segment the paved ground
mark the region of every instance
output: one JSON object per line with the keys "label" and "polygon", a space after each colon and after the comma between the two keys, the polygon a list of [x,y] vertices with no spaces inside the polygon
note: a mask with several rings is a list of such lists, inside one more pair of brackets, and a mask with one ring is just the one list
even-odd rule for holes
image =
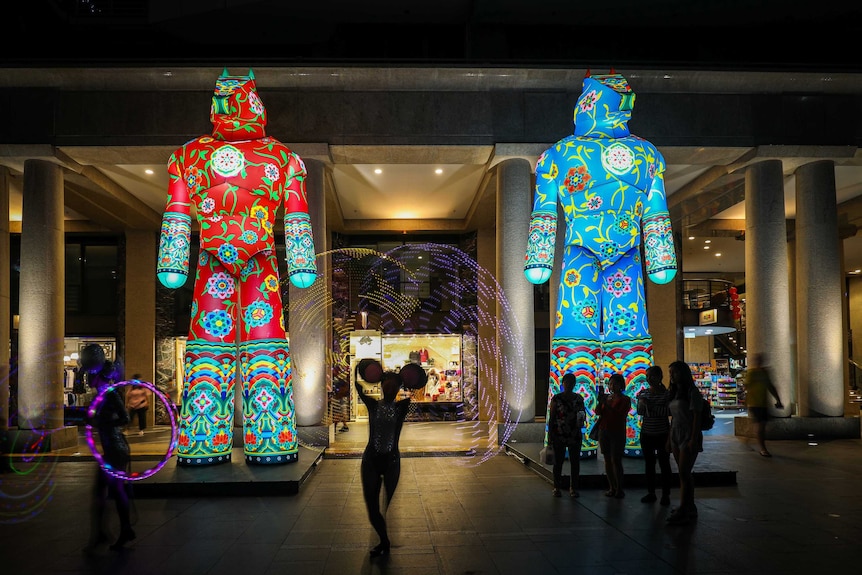
{"label": "paved ground", "polygon": [[[358,458],[322,459],[295,496],[147,498],[135,501],[136,540],[122,553],[100,548],[92,557],[82,553],[88,535],[89,491],[95,469],[94,461],[17,461],[15,471],[0,474],[0,563],[3,573],[49,574],[102,573],[145,574],[362,574],[366,573],[453,574],[656,574],[689,573],[784,575],[856,572],[862,563],[862,440],[770,442],[773,458],[762,458],[746,440],[720,433],[707,437],[702,463],[738,472],[736,485],[698,489],[699,518],[691,526],[671,527],[664,523],[669,508],[640,503],[641,490],[629,490],[625,500],[607,499],[600,489],[583,489],[579,499],[552,498],[548,481],[512,456],[501,454],[484,461],[481,457],[405,457],[400,486],[388,514],[394,548],[388,558],[369,560],[368,549],[377,542],[368,522],[362,500]],[[642,461],[626,459],[626,469],[641,470]]]}

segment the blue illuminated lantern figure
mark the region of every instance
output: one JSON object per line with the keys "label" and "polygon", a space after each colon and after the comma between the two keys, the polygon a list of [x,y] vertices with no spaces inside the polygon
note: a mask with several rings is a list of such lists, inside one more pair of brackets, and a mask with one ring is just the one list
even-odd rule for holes
{"label": "blue illuminated lantern figure", "polygon": [[[648,330],[643,273],[644,267],[651,282],[666,284],[675,278],[677,265],[664,185],[665,160],[653,144],[630,133],[628,124],[636,97],[625,78],[617,74],[586,76],[574,112],[574,134],[557,142],[541,155],[536,165],[536,181],[525,266],[525,278],[537,285],[549,280],[554,264],[558,205],[563,209],[565,239],[553,332],[548,400],[560,391],[560,382],[565,372],[576,374],[576,391],[585,397],[588,414],[587,430],[595,420],[596,384],[604,385],[607,377],[616,372],[625,375],[627,395],[632,398],[647,385],[645,371],[653,363],[652,340]],[[639,421],[634,410],[629,414],[625,454],[632,456],[640,455]],[[584,435],[582,457],[593,456],[598,444]]]}

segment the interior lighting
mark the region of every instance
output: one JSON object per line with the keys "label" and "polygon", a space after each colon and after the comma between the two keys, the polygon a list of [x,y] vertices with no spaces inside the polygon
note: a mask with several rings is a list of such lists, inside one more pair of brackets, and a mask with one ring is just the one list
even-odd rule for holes
{"label": "interior lighting", "polygon": [[443,173],[443,170],[441,168],[437,168],[436,170],[435,168],[435,174],[439,174],[438,175]]}
{"label": "interior lighting", "polygon": [[145,169],[145,173],[148,175],[153,175],[154,173],[155,172],[151,169]]}
{"label": "interior lighting", "polygon": [[721,257],[723,253],[717,252],[715,254],[716,257]]}
{"label": "interior lighting", "polygon": [[710,246],[706,245],[702,248],[705,250],[709,250],[710,248]]}
{"label": "interior lighting", "polygon": [[695,238],[695,236],[689,236],[688,239],[690,240],[694,240]]}
{"label": "interior lighting", "polygon": [[380,174],[382,173],[382,169],[378,168],[377,167],[374,171],[375,174]]}
{"label": "interior lighting", "polygon": [[703,242],[706,244],[710,244],[711,242],[712,241],[708,239]]}

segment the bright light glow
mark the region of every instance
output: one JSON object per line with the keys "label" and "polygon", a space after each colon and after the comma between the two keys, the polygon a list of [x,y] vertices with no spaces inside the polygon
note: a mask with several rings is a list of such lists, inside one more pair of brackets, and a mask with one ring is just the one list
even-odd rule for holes
{"label": "bright light glow", "polygon": [[710,248],[710,246],[706,245],[702,248],[705,250],[709,250]]}
{"label": "bright light glow", "polygon": [[374,171],[375,174],[380,174],[382,173],[382,169],[378,168],[377,167]]}
{"label": "bright light glow", "polygon": [[153,175],[154,173],[155,172],[151,169],[145,169],[145,173],[148,175]]}
{"label": "bright light glow", "polygon": [[77,360],[79,359],[79,355],[77,352],[73,352],[70,354],[70,358],[73,360]]}
{"label": "bright light glow", "polygon": [[706,244],[710,244],[711,242],[711,240],[708,240],[708,239],[703,242]]}
{"label": "bright light glow", "polygon": [[716,257],[721,257],[723,253],[717,252],[715,254]]}
{"label": "bright light glow", "polygon": [[693,240],[696,238],[693,236],[689,236],[688,238],[689,240]]}
{"label": "bright light glow", "polygon": [[443,173],[443,170],[441,168],[437,168],[436,170],[435,168],[435,174],[439,174],[438,175]]}

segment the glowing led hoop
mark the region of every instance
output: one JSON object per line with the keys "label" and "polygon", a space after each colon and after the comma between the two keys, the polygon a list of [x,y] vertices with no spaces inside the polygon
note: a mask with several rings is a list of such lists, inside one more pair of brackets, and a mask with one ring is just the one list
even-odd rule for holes
{"label": "glowing led hoop", "polygon": [[151,391],[156,397],[164,403],[167,409],[171,425],[171,440],[164,457],[158,465],[142,472],[127,472],[113,468],[110,464],[106,463],[101,453],[97,450],[93,436],[93,428],[91,424],[86,424],[86,436],[87,442],[96,460],[104,471],[110,475],[119,479],[135,481],[149,478],[163,468],[173,454],[178,442],[177,414],[173,405],[167,396],[152,384],[148,382],[137,380],[131,381],[121,381],[107,387],[97,394],[88,410],[88,418],[92,421],[105,399],[107,394],[122,386],[140,385]]}

